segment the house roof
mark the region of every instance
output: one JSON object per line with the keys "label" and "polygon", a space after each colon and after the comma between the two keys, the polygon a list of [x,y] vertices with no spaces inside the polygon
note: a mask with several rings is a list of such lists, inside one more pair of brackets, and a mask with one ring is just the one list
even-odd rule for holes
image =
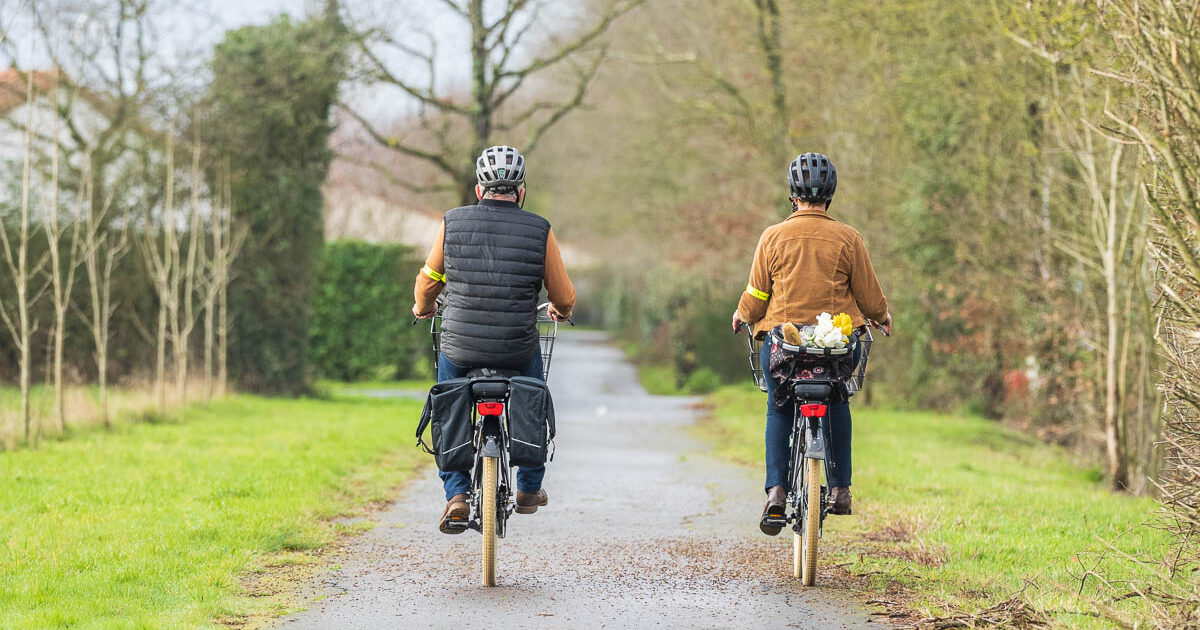
{"label": "house roof", "polygon": [[[11,67],[0,71],[0,115],[6,114],[26,102],[29,77],[29,73]],[[58,72],[53,70],[36,70],[31,72],[35,95],[47,93],[53,89],[59,80]]]}

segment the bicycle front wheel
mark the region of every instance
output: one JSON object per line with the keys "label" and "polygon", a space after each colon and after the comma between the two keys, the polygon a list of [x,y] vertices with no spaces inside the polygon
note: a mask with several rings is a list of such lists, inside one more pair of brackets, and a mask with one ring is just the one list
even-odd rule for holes
{"label": "bicycle front wheel", "polygon": [[817,459],[804,459],[805,474],[803,491],[806,497],[806,507],[803,514],[801,531],[794,533],[794,577],[799,578],[804,586],[814,586],[817,567],[817,553],[821,515],[821,475],[824,461]]}
{"label": "bicycle front wheel", "polygon": [[481,508],[482,558],[482,585],[486,587],[495,586],[495,565],[497,530],[498,469],[499,459],[495,457],[482,457],[483,466],[482,483],[480,490],[482,494]]}

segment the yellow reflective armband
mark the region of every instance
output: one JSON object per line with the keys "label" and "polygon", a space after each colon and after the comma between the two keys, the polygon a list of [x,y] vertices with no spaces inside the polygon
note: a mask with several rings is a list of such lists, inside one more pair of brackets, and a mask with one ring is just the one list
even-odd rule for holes
{"label": "yellow reflective armband", "polygon": [[745,291],[753,297],[763,301],[768,301],[770,294],[766,292],[759,290],[752,286],[753,285],[748,284]]}
{"label": "yellow reflective armband", "polygon": [[446,277],[444,273],[437,272],[427,265],[421,269],[424,274],[438,282],[446,283]]}

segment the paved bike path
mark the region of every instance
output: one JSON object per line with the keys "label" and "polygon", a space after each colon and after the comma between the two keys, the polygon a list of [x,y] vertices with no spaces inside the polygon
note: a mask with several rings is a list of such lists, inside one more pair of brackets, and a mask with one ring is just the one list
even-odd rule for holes
{"label": "paved bike path", "polygon": [[556,345],[550,382],[555,399],[558,423],[557,453],[545,480],[551,503],[533,515],[512,515],[507,537],[497,542],[497,588],[480,587],[480,536],[471,530],[455,537],[438,533],[435,523],[444,505],[440,482],[430,468],[408,485],[397,503],[379,515],[379,526],[355,539],[315,588],[320,598],[306,611],[285,618],[279,626],[290,629],[471,628],[752,628],[882,628],[862,605],[825,575],[825,585],[803,590],[791,577],[791,537],[765,538],[756,527],[763,494],[756,473],[710,459],[686,429],[696,420],[695,398],[650,397],[637,382],[633,367],[596,332],[565,332]]}

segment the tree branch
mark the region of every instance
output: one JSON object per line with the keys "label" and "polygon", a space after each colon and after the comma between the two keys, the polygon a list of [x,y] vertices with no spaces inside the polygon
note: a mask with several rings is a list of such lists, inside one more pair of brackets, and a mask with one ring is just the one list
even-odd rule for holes
{"label": "tree branch", "polygon": [[444,156],[420,149],[405,143],[400,138],[386,136],[380,132],[364,117],[348,106],[343,105],[342,108],[363,127],[366,132],[379,144],[409,156],[418,158],[429,162],[451,176],[456,176],[457,172]]}
{"label": "tree branch", "polygon": [[390,183],[416,194],[425,194],[451,191],[455,189],[454,185],[446,184],[420,186],[413,184],[397,176],[385,166],[377,162],[346,156],[340,156],[345,162],[362,167],[369,168],[384,177]]}
{"label": "tree branch", "polygon": [[607,48],[601,50],[587,70],[577,78],[576,90],[571,100],[561,105],[548,119],[531,131],[525,146],[526,152],[532,152],[536,147],[544,133],[552,127],[570,112],[581,106],[587,91],[606,55]]}
{"label": "tree branch", "polygon": [[446,111],[466,116],[470,113],[464,108],[444,99],[439,98],[430,91],[425,91],[415,87],[396,76],[389,70],[381,59],[365,44],[360,44],[360,48],[367,59],[371,61],[374,67],[375,78],[395,86],[422,103]]}
{"label": "tree branch", "polygon": [[646,0],[630,0],[624,3],[615,3],[592,28],[581,35],[573,41],[561,47],[553,53],[546,56],[535,59],[523,68],[516,70],[502,70],[495,75],[494,79],[496,83],[504,79],[514,79],[514,84],[500,96],[496,102],[501,102],[513,94],[521,85],[527,77],[562,61],[589,45],[607,31],[610,25],[618,18],[644,3]]}

